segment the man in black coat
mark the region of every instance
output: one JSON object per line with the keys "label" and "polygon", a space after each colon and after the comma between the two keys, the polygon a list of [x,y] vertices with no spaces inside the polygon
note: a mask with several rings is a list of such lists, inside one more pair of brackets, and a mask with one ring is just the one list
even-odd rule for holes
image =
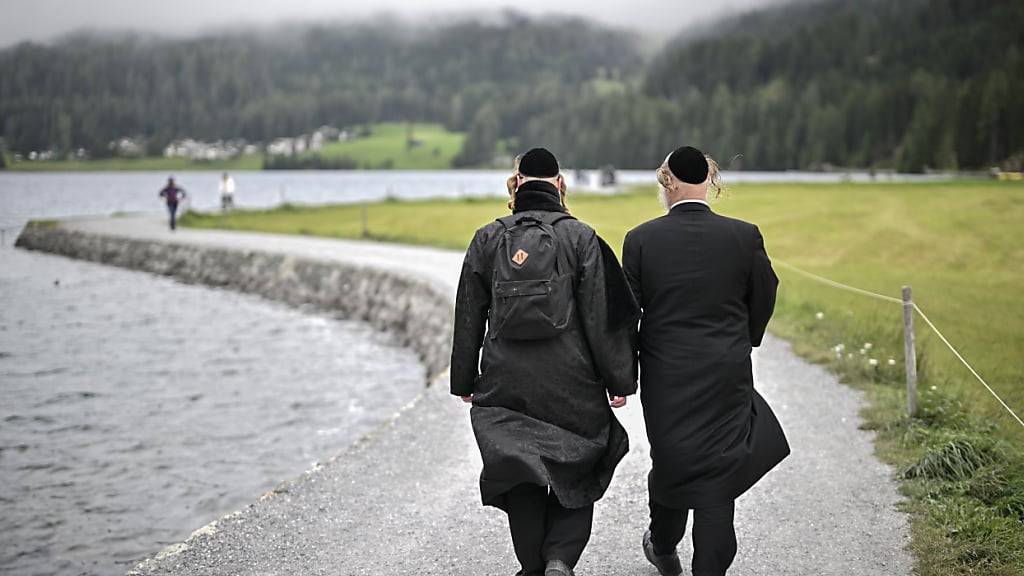
{"label": "man in black coat", "polygon": [[675,548],[684,535],[688,511],[694,510],[692,570],[695,576],[724,575],[735,557],[734,500],[790,453],[786,438],[772,411],[753,386],[750,350],[760,344],[774,307],[777,281],[757,226],[713,213],[706,201],[710,182],[718,183],[717,167],[695,148],[683,147],[670,154],[658,171],[659,196],[668,214],[643,224],[628,232],[623,245],[623,267],[642,312],[638,342],[641,394],[652,459],[649,486],[651,524],[643,539],[645,555],[663,576],[675,576],[682,571]]}
{"label": "man in black coat", "polygon": [[[591,227],[570,217],[561,198],[565,186],[554,156],[544,149],[533,149],[522,157],[512,200],[513,216],[478,229],[467,251],[457,294],[451,368],[451,393],[472,403],[471,421],[483,462],[480,485],[483,503],[506,511],[521,575],[569,576],[590,538],[594,502],[604,495],[616,466],[628,450],[627,434],[610,410],[625,404],[625,396],[635,393],[636,383],[630,337],[640,313],[617,259]],[[497,283],[502,271],[544,258],[543,249],[529,248],[529,255],[509,247],[510,226],[548,221],[555,240],[546,248],[556,250],[567,295],[567,315],[557,334],[535,339],[520,339],[505,331],[511,320],[502,311],[512,314],[530,304],[525,296],[545,293],[521,288],[526,282]],[[523,300],[517,304],[516,287]]]}

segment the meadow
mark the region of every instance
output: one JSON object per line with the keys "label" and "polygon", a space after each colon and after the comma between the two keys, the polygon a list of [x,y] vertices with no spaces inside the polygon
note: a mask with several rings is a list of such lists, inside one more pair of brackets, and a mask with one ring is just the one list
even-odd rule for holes
{"label": "meadow", "polygon": [[[865,426],[878,431],[877,452],[895,468],[908,499],[904,505],[912,518],[918,573],[1024,575],[1024,431],[921,322],[917,320],[920,409],[916,418],[907,418],[905,408],[901,307],[823,285],[792,271],[789,265],[864,289],[898,297],[902,285],[912,285],[916,302],[1009,405],[1024,413],[1024,304],[1024,249],[1016,239],[1024,218],[1024,183],[975,181],[919,184],[735,184],[713,204],[715,211],[759,224],[782,282],[772,331],[792,342],[797,352],[834,370],[845,382],[866,392]],[[501,199],[409,202],[392,201],[367,205],[369,239],[464,249],[475,229],[507,211]],[[360,206],[284,207],[275,210],[214,215],[188,214],[183,225],[355,238],[364,236]],[[614,196],[569,196],[572,213],[593,226],[616,249],[630,227],[661,214],[653,189],[645,188]]]}
{"label": "meadow", "polygon": [[450,132],[439,124],[430,124],[418,123],[412,125],[411,134],[417,145],[408,147],[409,126],[404,123],[381,123],[372,126],[372,136],[341,142],[335,142],[325,145],[319,154],[326,158],[342,157],[350,159],[363,168],[387,168],[413,170],[448,169],[452,168],[452,161],[461,149],[465,137],[464,133]]}

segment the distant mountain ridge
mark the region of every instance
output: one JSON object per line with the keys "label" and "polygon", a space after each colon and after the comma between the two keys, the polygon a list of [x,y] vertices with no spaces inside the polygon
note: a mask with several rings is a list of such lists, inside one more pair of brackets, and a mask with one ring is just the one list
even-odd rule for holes
{"label": "distant mountain ridge", "polygon": [[[738,17],[714,37],[677,48],[670,47],[652,63],[645,83],[645,94],[670,98],[696,85],[707,91],[722,89],[741,101],[733,106],[767,107],[754,121],[741,123],[764,136],[766,128],[773,140],[789,144],[801,136],[776,130],[770,116],[791,117],[790,128],[801,124],[800,115],[784,102],[802,102],[802,111],[812,112],[804,129],[820,136],[811,140],[830,140],[815,158],[771,158],[758,155],[772,165],[815,162],[859,165],[890,161],[906,169],[972,167],[994,164],[1024,150],[1024,115],[1019,104],[1024,95],[1024,3],[1011,0],[830,0],[804,3]],[[801,148],[815,156],[814,143]]]}
{"label": "distant mountain ridge", "polygon": [[[535,139],[554,140],[581,161],[639,166],[681,141],[692,142],[725,161],[741,154],[740,166],[759,169],[818,168],[833,166],[895,168],[906,171],[933,169],[978,169],[998,165],[1019,170],[1024,162],[1024,33],[1024,2],[1009,0],[826,0],[798,3],[737,16],[704,30],[686,31],[649,63],[642,88],[623,98],[589,98],[535,120],[528,134]],[[572,133],[572,142],[558,135]]]}
{"label": "distant mountain ridge", "polygon": [[95,156],[107,153],[107,143],[121,136],[144,135],[154,151],[173,138],[245,138],[254,142],[309,131],[322,124],[345,126],[381,121],[430,121],[468,134],[458,165],[482,165],[503,151],[541,143],[557,151],[567,165],[649,168],[680,142],[694,143],[724,161],[739,156],[736,166],[761,169],[816,168],[831,166],[894,168],[904,170],[1020,167],[1024,156],[1024,1],[1007,0],[821,0],[768,8],[685,31],[652,58],[645,58],[636,35],[575,19],[541,20],[510,14],[502,22],[462,22],[414,31],[381,23],[282,27],[278,35],[210,35],[188,40],[99,39],[87,36],[70,37],[53,46],[24,44],[0,51],[0,131],[10,151],[86,148]]}

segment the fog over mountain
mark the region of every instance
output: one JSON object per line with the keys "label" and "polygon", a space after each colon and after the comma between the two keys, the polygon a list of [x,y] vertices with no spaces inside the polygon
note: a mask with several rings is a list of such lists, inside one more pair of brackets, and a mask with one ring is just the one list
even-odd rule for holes
{"label": "fog over mountain", "polygon": [[510,9],[533,16],[556,14],[581,16],[601,23],[632,28],[648,33],[655,39],[664,38],[684,27],[710,21],[718,17],[780,3],[785,0],[605,0],[522,0],[504,3],[485,0],[377,0],[373,3],[330,0],[313,0],[286,3],[269,0],[182,0],[168,1],[146,0],[95,0],[87,2],[68,2],[64,0],[0,0],[0,47],[27,40],[43,41],[77,30],[136,30],[177,36],[194,34],[220,28],[235,29],[286,21],[298,22],[373,18],[383,14],[413,23],[424,22],[435,23],[466,14],[484,16]]}

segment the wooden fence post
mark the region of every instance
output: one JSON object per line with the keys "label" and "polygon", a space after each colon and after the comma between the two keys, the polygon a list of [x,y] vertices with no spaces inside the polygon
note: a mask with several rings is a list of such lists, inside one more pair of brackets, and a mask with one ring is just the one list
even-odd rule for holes
{"label": "wooden fence post", "polygon": [[907,406],[908,416],[912,418],[916,416],[917,408],[917,378],[916,355],[914,327],[914,308],[912,300],[912,291],[910,286],[904,286],[902,290],[904,335],[905,345],[905,361],[907,396]]}

